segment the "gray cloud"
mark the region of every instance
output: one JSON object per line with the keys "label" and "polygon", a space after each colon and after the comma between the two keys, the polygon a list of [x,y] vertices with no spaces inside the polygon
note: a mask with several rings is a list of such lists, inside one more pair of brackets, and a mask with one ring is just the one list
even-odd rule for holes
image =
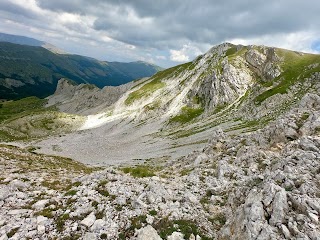
{"label": "gray cloud", "polygon": [[[318,25],[320,18],[319,12],[320,4],[319,0],[272,0],[268,1],[256,0],[174,0],[158,0],[154,1],[146,0],[67,0],[57,0],[53,1],[45,0],[34,0],[39,8],[53,14],[62,14],[66,13],[75,14],[84,19],[89,18],[93,19],[91,24],[83,26],[83,22],[67,22],[52,24],[55,20],[28,9],[28,6],[23,7],[15,5],[15,0],[0,0],[0,11],[4,12],[7,19],[12,18],[18,21],[23,21],[27,24],[53,32],[58,32],[69,37],[81,38],[100,43],[98,33],[114,40],[108,44],[117,46],[121,43],[136,46],[131,51],[132,56],[146,57],[144,54],[160,51],[159,55],[166,55],[169,60],[170,50],[189,52],[189,57],[193,57],[191,49],[196,53],[207,50],[209,46],[226,41],[237,39],[243,42],[259,42],[263,39],[268,42],[263,42],[277,45],[276,38],[280,46],[282,41],[287,41],[286,37],[293,34],[307,32],[310,40],[304,40],[303,44],[309,44],[311,49],[311,40],[319,34]],[[192,48],[188,47],[191,43]]]}
{"label": "gray cloud", "polygon": [[[39,0],[40,6],[48,9],[73,12],[77,12],[83,14],[92,14],[98,17],[93,27],[97,30],[104,30],[114,39],[135,45],[158,47],[166,47],[163,39],[167,41],[167,46],[172,46],[176,40],[178,44],[182,43],[178,40],[186,40],[209,44],[223,41],[227,39],[234,38],[252,37],[269,34],[286,33],[308,29],[316,26],[319,21],[319,16],[320,2],[315,0],[279,0],[264,1],[258,0],[244,0],[240,1],[226,0],[222,1],[198,0],[181,1],[183,0],[169,1],[130,0],[124,1],[87,1],[83,0],[63,1],[52,1]],[[130,13],[134,13],[141,22],[132,20]]]}

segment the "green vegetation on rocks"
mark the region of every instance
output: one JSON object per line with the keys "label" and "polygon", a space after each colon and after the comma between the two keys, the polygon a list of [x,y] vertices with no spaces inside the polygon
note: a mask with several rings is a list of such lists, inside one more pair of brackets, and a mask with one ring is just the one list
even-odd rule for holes
{"label": "green vegetation on rocks", "polygon": [[6,120],[11,120],[23,117],[29,115],[33,113],[40,112],[45,110],[44,105],[46,104],[47,100],[43,99],[40,99],[36,97],[30,97],[15,101],[9,101],[1,103],[0,112],[0,123],[4,122]]}
{"label": "green vegetation on rocks", "polygon": [[27,140],[38,139],[55,134],[59,134],[72,131],[74,129],[80,126],[84,119],[83,117],[64,113],[56,111],[55,107],[46,108],[47,99],[40,99],[36,97],[29,97],[14,101],[8,101],[1,103],[0,114],[0,141],[8,141]]}
{"label": "green vegetation on rocks", "polygon": [[[289,88],[297,82],[301,82],[306,78],[310,77],[314,73],[320,71],[320,55],[308,54],[300,53],[281,49],[277,49],[276,53],[282,58],[282,62],[281,67],[283,71],[280,76],[273,80],[276,83],[275,86],[262,93],[255,98],[255,102],[260,105],[263,101],[272,96],[279,93],[284,94],[288,92]],[[319,64],[314,67],[309,67],[313,64]]]}
{"label": "green vegetation on rocks", "polygon": [[121,170],[125,173],[128,173],[134,177],[141,178],[146,177],[150,177],[155,176],[155,169],[152,168],[152,167],[141,165],[142,166],[128,167],[124,167],[119,170]]}
{"label": "green vegetation on rocks", "polygon": [[125,100],[125,104],[128,105],[132,104],[133,102],[142,98],[150,95],[157,90],[162,88],[166,85],[159,79],[155,79],[143,85],[142,87],[135,91],[129,94],[128,98]]}
{"label": "green vegetation on rocks", "polygon": [[191,108],[186,106],[181,109],[181,113],[173,117],[169,120],[169,123],[179,123],[183,124],[189,122],[195,118],[201,115],[204,111],[204,109],[202,108]]}
{"label": "green vegetation on rocks", "polygon": [[[125,101],[125,105],[130,105],[135,101],[140,99],[144,97],[150,96],[153,92],[166,86],[166,85],[162,80],[168,79],[171,77],[176,76],[182,72],[183,71],[190,67],[192,67],[192,62],[190,62],[177,66],[158,72],[150,78],[150,80],[137,90],[130,93],[128,97]],[[141,83],[142,84],[145,82]],[[138,86],[140,85],[139,83]]]}

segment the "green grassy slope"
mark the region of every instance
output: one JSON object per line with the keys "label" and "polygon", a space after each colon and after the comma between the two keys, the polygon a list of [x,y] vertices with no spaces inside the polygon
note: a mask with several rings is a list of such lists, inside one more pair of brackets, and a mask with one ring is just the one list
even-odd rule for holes
{"label": "green grassy slope", "polygon": [[9,101],[0,103],[0,141],[30,140],[33,139],[42,138],[50,135],[59,134],[70,131],[79,127],[83,120],[83,118],[79,116],[58,112],[53,108],[44,108],[47,100],[34,97],[30,97],[14,101]]}

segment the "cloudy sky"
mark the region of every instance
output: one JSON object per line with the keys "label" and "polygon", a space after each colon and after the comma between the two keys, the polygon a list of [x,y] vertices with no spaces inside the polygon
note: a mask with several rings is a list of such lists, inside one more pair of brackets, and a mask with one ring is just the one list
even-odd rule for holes
{"label": "cloudy sky", "polygon": [[0,0],[0,32],[22,35],[49,42],[68,52],[94,57],[101,60],[116,61],[132,61],[141,60],[150,62],[166,67],[193,60],[196,56],[205,52],[212,46],[226,41],[239,44],[260,44],[279,47],[308,52],[320,52],[320,0],[168,0],[47,0]]}

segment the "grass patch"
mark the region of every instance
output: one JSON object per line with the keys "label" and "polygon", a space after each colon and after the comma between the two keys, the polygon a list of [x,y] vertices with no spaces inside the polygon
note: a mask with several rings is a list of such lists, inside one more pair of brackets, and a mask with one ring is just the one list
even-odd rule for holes
{"label": "grass patch", "polygon": [[157,230],[157,231],[162,239],[167,239],[167,237],[171,235],[174,232],[180,232],[184,235],[184,239],[189,239],[192,233],[194,236],[199,235],[203,240],[207,240],[211,239],[209,238],[202,232],[201,231],[196,224],[196,223],[190,220],[175,220],[171,221],[166,218],[159,220],[153,227]]}
{"label": "grass patch", "polygon": [[51,181],[45,180],[40,184],[43,186],[50,189],[57,190],[61,189],[61,185],[60,181],[56,180]]}
{"label": "grass patch", "polygon": [[222,213],[220,213],[218,214],[213,217],[208,219],[213,225],[215,230],[219,231],[225,224],[226,222],[226,218],[224,214]]}
{"label": "grass patch", "polygon": [[127,105],[131,105],[134,101],[138,100],[144,97],[146,97],[150,95],[157,90],[162,88],[166,85],[159,79],[155,79],[150,82],[149,82],[144,85],[139,89],[129,94],[128,98],[125,100],[125,104]]}
{"label": "grass patch", "polygon": [[161,80],[167,79],[172,76],[176,76],[182,72],[192,66],[192,62],[190,62],[170,68],[156,73],[156,74],[151,77],[149,82],[145,84],[137,90],[129,94],[128,98],[124,101],[126,105],[131,105],[134,101],[138,100],[144,97],[150,96],[151,94],[157,90],[163,88],[166,84]]}
{"label": "grass patch", "polygon": [[[15,101],[9,101],[2,103],[2,107],[0,109],[0,141],[10,141],[29,140],[41,138],[52,135],[60,134],[65,132],[69,132],[76,128],[85,119],[79,116],[58,112],[55,107],[45,108],[47,101],[46,99],[40,99],[36,97],[29,97]],[[30,151],[37,150],[31,148]]]}
{"label": "grass patch", "polygon": [[96,188],[96,191],[100,194],[106,197],[110,196],[110,192],[109,194],[108,190],[100,188]]}
{"label": "grass patch", "polygon": [[141,229],[145,225],[147,224],[146,217],[147,219],[146,215],[141,215],[134,217],[130,218],[131,225],[130,226],[130,227],[122,231],[121,232],[118,237],[118,239],[124,240],[127,239],[131,239],[131,238],[134,234],[136,229]]}
{"label": "grass patch", "polygon": [[119,169],[123,171],[123,172],[129,174],[134,177],[138,178],[149,177],[155,176],[155,169],[151,168],[153,167],[145,166],[136,166],[134,167],[124,167]]}
{"label": "grass patch", "polygon": [[191,108],[186,106],[181,109],[181,113],[180,114],[175,116],[171,118],[170,117],[169,123],[178,123],[183,124],[189,122],[195,118],[199,116],[204,112],[204,108]]}
{"label": "grass patch", "polygon": [[64,196],[73,196],[77,194],[77,190],[70,190],[64,194],[66,195]]}
{"label": "grass patch", "polygon": [[57,231],[62,232],[64,229],[65,222],[70,219],[70,218],[69,214],[64,214],[62,215],[61,215],[57,218],[55,224],[56,222],[56,227]]}
{"label": "grass patch", "polygon": [[102,219],[105,215],[103,209],[102,211],[96,212],[95,215],[96,219]]}
{"label": "grass patch", "polygon": [[39,216],[43,216],[49,218],[53,218],[54,216],[52,212],[53,212],[53,210],[49,208],[46,208],[42,210],[41,211],[36,213],[35,215]]}
{"label": "grass patch", "polygon": [[228,106],[228,104],[220,104],[222,105],[217,105],[214,110],[213,113],[214,114],[218,113]]}
{"label": "grass patch", "polygon": [[11,119],[15,119],[28,115],[32,113],[43,111],[45,110],[44,106],[47,102],[47,100],[45,99],[40,99],[36,97],[30,97],[22,99],[15,101],[9,101],[1,103],[3,105],[0,109],[0,123],[4,122],[6,120]]}
{"label": "grass patch", "polygon": [[237,47],[235,46],[230,47],[228,50],[227,50],[225,55],[228,56],[235,54],[237,51]]}
{"label": "grass patch", "polygon": [[150,210],[149,213],[151,216],[156,216],[157,215],[157,211],[155,210]]}
{"label": "grass patch", "polygon": [[10,230],[7,234],[7,237],[10,238],[15,235],[18,231],[20,227],[16,227],[18,228],[14,228]]}

